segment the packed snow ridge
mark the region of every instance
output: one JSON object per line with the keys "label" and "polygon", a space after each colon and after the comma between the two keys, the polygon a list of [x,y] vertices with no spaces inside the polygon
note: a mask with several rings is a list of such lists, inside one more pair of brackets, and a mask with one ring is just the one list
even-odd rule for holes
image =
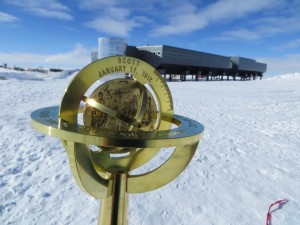
{"label": "packed snow ridge", "polygon": [[64,79],[74,75],[74,73],[78,72],[78,70],[64,70],[60,72],[51,72],[47,71],[47,73],[36,72],[24,71],[20,71],[2,68],[0,68],[0,79],[8,79],[27,80],[40,80],[59,79]]}

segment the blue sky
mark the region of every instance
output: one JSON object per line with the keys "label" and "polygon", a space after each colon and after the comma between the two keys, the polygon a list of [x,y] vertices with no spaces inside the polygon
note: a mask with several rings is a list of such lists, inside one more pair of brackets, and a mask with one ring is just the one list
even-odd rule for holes
{"label": "blue sky", "polygon": [[167,0],[163,1],[153,0],[33,0],[0,0],[0,64],[5,63],[12,66],[34,67],[38,66],[68,68],[81,68],[90,62],[90,52],[97,48],[98,37],[122,37],[127,39],[129,45],[158,45],[162,44],[228,56],[239,56],[252,58],[268,64],[268,71],[265,75],[275,75],[289,73],[300,72],[300,0],[218,0],[214,1],[196,0]]}

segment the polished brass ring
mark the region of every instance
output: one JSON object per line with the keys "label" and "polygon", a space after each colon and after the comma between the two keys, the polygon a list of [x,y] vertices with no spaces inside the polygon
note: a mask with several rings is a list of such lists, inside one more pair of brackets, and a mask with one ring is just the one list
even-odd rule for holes
{"label": "polished brass ring", "polygon": [[57,106],[39,109],[31,113],[32,123],[34,128],[43,133],[49,135],[65,140],[80,143],[100,146],[123,147],[146,148],[156,148],[176,146],[183,145],[187,145],[198,141],[202,135],[204,128],[200,123],[191,119],[175,114],[171,117],[167,115],[162,117],[163,120],[178,126],[178,127],[169,130],[149,131],[125,131],[101,129],[97,130],[86,126],[64,121],[58,117],[59,107]]}

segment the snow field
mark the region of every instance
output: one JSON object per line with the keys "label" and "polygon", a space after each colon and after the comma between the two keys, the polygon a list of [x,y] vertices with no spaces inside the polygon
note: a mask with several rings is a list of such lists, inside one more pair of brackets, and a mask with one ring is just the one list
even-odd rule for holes
{"label": "snow field", "polygon": [[[185,171],[171,183],[160,189],[147,193],[130,195],[129,225],[175,224],[186,225],[241,225],[264,224],[269,205],[278,200],[286,198],[290,201],[272,213],[272,225],[285,225],[298,224],[300,217],[300,162],[300,76],[294,74],[254,81],[168,82],[173,97],[175,113],[197,120],[205,126],[205,134],[192,161]],[[97,224],[99,205],[99,201],[83,193],[77,186],[70,172],[67,156],[59,140],[41,134],[33,129],[30,124],[30,113],[36,109],[59,104],[69,79],[44,79],[44,81],[11,79],[0,81],[0,139],[0,224],[79,224]],[[158,161],[170,152],[159,154]],[[4,73],[0,71],[0,77]]]}

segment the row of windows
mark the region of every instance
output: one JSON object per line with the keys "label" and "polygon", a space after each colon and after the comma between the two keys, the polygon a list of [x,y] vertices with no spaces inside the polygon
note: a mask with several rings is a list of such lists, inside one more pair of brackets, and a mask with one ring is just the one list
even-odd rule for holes
{"label": "row of windows", "polygon": [[148,52],[148,55],[160,55],[162,53],[159,51],[156,52],[154,51],[152,52]]}
{"label": "row of windows", "polygon": [[[215,59],[217,58],[213,57],[211,59],[207,57],[198,55],[185,54],[181,53],[168,52],[164,52],[164,56],[179,57],[182,59],[187,60],[200,61],[209,61],[214,63],[218,63],[218,64],[222,62],[224,60]],[[161,52],[159,51],[154,51],[150,52],[149,50],[148,55],[156,55],[160,56],[161,54]]]}
{"label": "row of windows", "polygon": [[[165,52],[165,55],[169,56],[180,57],[187,58],[191,59],[200,58],[200,56],[195,56],[187,54],[183,54],[170,52]],[[159,51],[154,51],[150,52],[149,50],[148,55],[161,55],[161,52]]]}
{"label": "row of windows", "polygon": [[165,55],[170,56],[185,58],[186,59],[197,60],[201,59],[202,60],[206,60],[209,58],[197,55],[186,54],[178,53],[166,52]]}

